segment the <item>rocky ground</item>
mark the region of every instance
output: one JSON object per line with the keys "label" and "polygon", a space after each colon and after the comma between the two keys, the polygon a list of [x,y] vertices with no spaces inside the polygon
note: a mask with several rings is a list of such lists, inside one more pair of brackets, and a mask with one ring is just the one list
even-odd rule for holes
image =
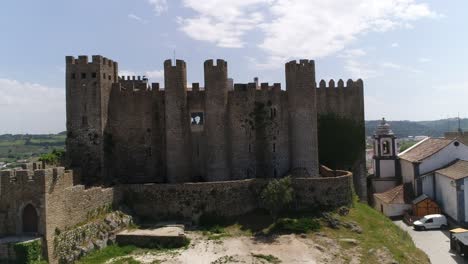
{"label": "rocky ground", "polygon": [[[147,251],[135,252],[128,256],[115,258],[106,263],[122,262],[122,260],[131,258],[141,263],[157,263],[180,264],[184,263],[197,264],[203,264],[210,263],[214,264],[225,263],[288,263],[292,264],[307,263],[332,263],[336,264],[345,263],[361,263],[361,259],[358,240],[344,238],[339,240],[333,239],[322,233],[317,233],[305,235],[298,235],[292,234],[273,237],[259,237],[243,236],[227,237],[214,240],[197,232],[187,232],[187,236],[191,239],[191,243],[189,247],[184,249],[161,251]],[[376,247],[373,253],[379,259],[381,264],[390,263],[396,263],[393,259],[389,251],[384,247]]]}

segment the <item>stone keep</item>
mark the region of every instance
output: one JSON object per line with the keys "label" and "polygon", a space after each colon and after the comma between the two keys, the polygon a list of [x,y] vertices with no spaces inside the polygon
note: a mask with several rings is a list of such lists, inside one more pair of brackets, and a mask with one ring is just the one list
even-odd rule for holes
{"label": "stone keep", "polygon": [[[117,76],[118,68],[117,63],[101,56],[93,56],[91,63],[85,55],[77,58],[66,56],[67,146],[69,163],[87,184],[116,183],[174,183],[204,181],[224,181],[237,179],[282,177],[290,173],[299,177],[319,177],[318,166],[317,115],[331,112],[351,118],[359,122],[364,122],[364,114],[362,81],[338,81],[338,88],[332,79],[328,88],[323,80],[316,86],[314,61],[305,60],[287,62],[285,66],[286,90],[282,90],[280,84],[234,84],[233,90],[228,84],[228,66],[225,60],[207,60],[204,64],[204,88],[194,82],[188,89],[185,62],[181,60],[164,62],[164,88],[160,88],[158,83],[149,84],[146,78],[131,76]],[[365,181],[365,175],[355,174],[355,189],[366,191],[360,184]]]}

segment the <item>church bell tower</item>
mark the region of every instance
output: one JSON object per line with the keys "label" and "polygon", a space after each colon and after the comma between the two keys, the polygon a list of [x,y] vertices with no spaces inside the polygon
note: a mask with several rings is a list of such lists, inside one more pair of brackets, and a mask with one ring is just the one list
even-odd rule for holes
{"label": "church bell tower", "polygon": [[374,179],[373,184],[374,192],[378,193],[386,191],[396,186],[400,182],[398,154],[396,141],[396,137],[384,117],[373,134],[373,150],[374,152],[373,159]]}

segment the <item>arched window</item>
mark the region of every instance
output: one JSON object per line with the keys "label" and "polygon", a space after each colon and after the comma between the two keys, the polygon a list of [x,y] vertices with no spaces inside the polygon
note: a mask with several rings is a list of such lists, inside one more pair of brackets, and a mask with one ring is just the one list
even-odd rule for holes
{"label": "arched window", "polygon": [[38,231],[38,216],[36,210],[33,205],[29,204],[24,207],[22,215],[22,220],[23,228],[22,226],[23,233],[37,233]]}
{"label": "arched window", "polygon": [[385,155],[389,155],[390,153],[390,145],[388,141],[384,141],[382,144],[382,153]]}

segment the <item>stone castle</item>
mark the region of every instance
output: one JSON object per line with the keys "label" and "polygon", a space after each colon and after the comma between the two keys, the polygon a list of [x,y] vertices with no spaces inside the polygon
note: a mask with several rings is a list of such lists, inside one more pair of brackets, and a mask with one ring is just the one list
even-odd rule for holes
{"label": "stone castle", "polygon": [[259,86],[255,83],[229,85],[227,63],[223,60],[207,60],[204,64],[204,88],[195,82],[188,88],[186,74],[186,63],[181,60],[164,62],[164,89],[157,83],[149,84],[146,78],[125,76],[118,77],[118,63],[101,56],[93,56],[91,63],[86,56],[66,57],[67,143],[67,150],[71,167],[80,169],[81,178],[86,184],[115,183],[170,183],[223,181],[253,178],[265,178],[282,177],[289,173],[299,176],[311,177],[318,175],[317,114],[332,112],[349,117],[360,122],[364,120],[363,93],[363,82],[349,80],[345,83],[341,80],[336,83],[331,79],[328,88],[324,80],[316,86],[314,61],[305,60],[288,62],[285,67],[286,79],[286,90],[282,90],[280,84],[263,83]]}
{"label": "stone castle", "polygon": [[329,209],[351,204],[353,188],[365,201],[366,193],[366,176],[361,169],[365,164],[364,154],[349,171],[332,171],[319,164],[318,126],[320,114],[335,114],[364,124],[363,81],[329,81],[328,85],[322,80],[316,86],[314,62],[307,60],[286,62],[286,90],[282,90],[279,84],[262,83],[259,87],[256,83],[230,85],[228,81],[227,62],[221,60],[205,62],[205,88],[194,82],[188,90],[186,80],[186,64],[179,59],[174,64],[169,60],[164,63],[164,90],[157,83],[149,84],[145,77],[118,77],[118,64],[101,56],[93,56],[91,63],[86,56],[66,57],[67,153],[67,168],[48,168],[43,164],[35,163],[20,170],[0,170],[0,261],[15,259],[12,243],[26,236],[38,237],[42,241],[44,257],[51,263],[71,263],[67,258],[72,251],[76,259],[84,254],[81,245],[94,239],[92,234],[76,236],[81,225],[90,219],[90,215],[104,208],[120,209],[139,219],[196,221],[205,214],[229,217],[242,215],[262,207],[259,195],[271,178],[292,175],[294,194],[293,209]]}

